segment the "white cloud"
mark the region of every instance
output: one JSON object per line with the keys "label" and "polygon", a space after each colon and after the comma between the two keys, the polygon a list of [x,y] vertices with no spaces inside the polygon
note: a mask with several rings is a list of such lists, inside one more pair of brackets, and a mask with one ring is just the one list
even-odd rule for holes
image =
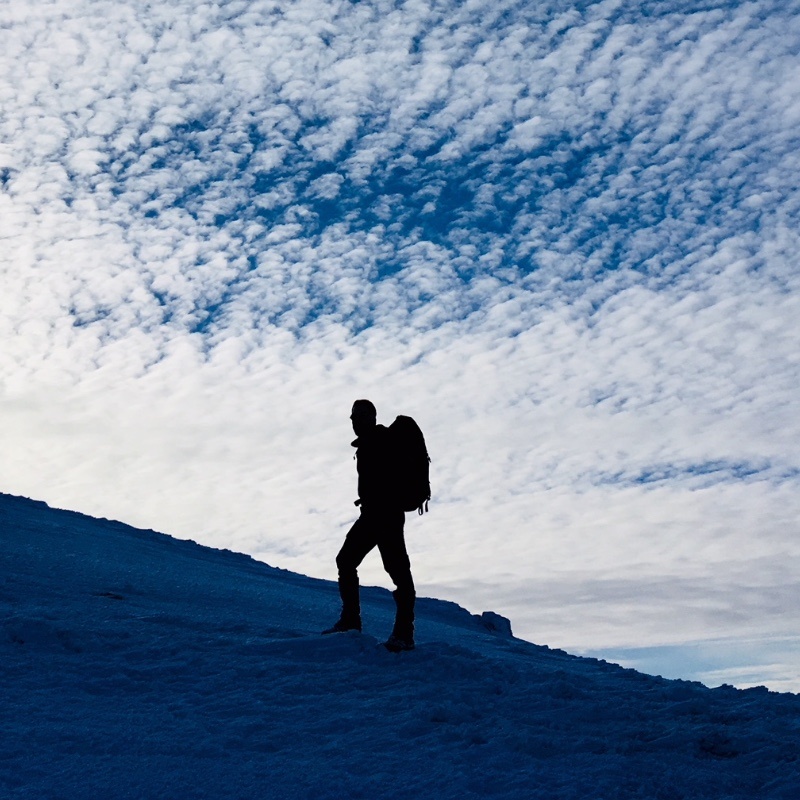
{"label": "white cloud", "polygon": [[[88,0],[31,7],[15,0],[3,11],[11,34],[0,55],[0,231],[3,290],[0,296],[0,422],[6,444],[0,488],[257,554],[279,565],[327,576],[353,500],[347,410],[355,396],[372,396],[384,416],[409,411],[422,421],[434,455],[435,514],[416,524],[412,546],[421,583],[510,613],[519,632],[576,647],[670,643],[757,628],[790,638],[798,633],[776,577],[797,557],[798,409],[798,251],[797,19],[767,2],[684,13],[678,3],[661,3],[648,14],[614,1],[581,9],[519,3],[245,3],[197,6],[184,1],[157,6]],[[653,582],[659,586],[656,605],[643,618],[637,605]],[[746,595],[746,619],[726,615]]]}

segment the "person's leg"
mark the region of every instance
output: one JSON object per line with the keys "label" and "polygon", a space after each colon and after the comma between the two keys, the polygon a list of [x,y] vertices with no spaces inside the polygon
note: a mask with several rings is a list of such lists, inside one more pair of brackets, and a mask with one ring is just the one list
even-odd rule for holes
{"label": "person's leg", "polygon": [[405,516],[403,511],[386,513],[379,535],[378,545],[384,567],[397,588],[393,593],[396,605],[396,617],[391,638],[398,639],[407,644],[413,644],[414,634],[414,613],[416,593],[404,538],[404,526]]}
{"label": "person's leg", "polygon": [[362,514],[350,529],[336,558],[340,596],[342,601],[342,612],[339,620],[333,628],[339,630],[361,629],[359,580],[357,569],[364,558],[375,545],[375,531]]}

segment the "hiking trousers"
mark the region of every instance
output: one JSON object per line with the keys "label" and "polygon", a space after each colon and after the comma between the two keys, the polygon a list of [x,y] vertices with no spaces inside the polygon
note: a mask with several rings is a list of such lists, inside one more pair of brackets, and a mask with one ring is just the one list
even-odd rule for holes
{"label": "hiking trousers", "polygon": [[393,633],[401,638],[413,639],[414,621],[415,589],[404,539],[405,513],[401,510],[373,508],[362,508],[361,515],[352,526],[336,559],[339,579],[339,589],[342,602],[342,621],[347,623],[360,622],[360,609],[358,567],[369,552],[374,548],[378,548],[384,567],[396,588],[393,594],[396,605],[396,619]]}

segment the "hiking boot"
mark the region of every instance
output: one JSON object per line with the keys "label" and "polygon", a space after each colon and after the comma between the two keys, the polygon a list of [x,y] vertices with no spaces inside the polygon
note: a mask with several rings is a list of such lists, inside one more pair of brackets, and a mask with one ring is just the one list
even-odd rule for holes
{"label": "hiking boot", "polygon": [[384,644],[384,647],[391,652],[397,652],[410,651],[415,649],[415,644],[413,638],[405,638],[392,634]]}
{"label": "hiking boot", "polygon": [[323,635],[345,632],[354,630],[361,632],[362,628],[361,621],[357,620],[347,621],[340,619],[330,628],[322,632]]}

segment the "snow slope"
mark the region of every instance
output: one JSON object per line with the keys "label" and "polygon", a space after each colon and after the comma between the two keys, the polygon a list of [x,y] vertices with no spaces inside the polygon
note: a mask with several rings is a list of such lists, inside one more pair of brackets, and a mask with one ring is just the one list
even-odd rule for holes
{"label": "snow slope", "polygon": [[336,585],[270,567],[249,557],[53,508],[37,502],[0,494],[0,798],[388,798],[664,798],[755,799],[800,797],[800,696],[665,680],[514,639],[496,615],[474,616],[452,603],[428,599],[419,601],[418,650],[394,656],[378,645],[390,630],[393,605],[387,590],[364,590],[365,634],[317,635],[338,613]]}

